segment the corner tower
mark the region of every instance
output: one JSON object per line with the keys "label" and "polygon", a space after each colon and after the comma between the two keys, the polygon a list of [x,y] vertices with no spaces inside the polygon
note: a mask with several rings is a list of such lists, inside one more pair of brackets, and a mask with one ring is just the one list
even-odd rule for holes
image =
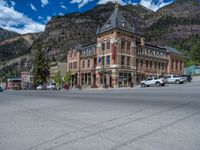
{"label": "corner tower", "polygon": [[119,6],[116,2],[114,11],[112,14],[102,27],[98,28],[96,33],[97,37],[97,57],[96,78],[96,82],[97,86],[102,87],[106,86],[111,87],[125,87],[132,86],[135,81],[136,77],[136,37],[135,32],[134,25],[130,24],[124,17],[119,9]]}

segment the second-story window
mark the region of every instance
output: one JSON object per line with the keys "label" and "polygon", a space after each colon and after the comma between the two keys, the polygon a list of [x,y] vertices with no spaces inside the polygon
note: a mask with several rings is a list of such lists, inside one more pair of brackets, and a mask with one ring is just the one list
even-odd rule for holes
{"label": "second-story window", "polygon": [[127,66],[130,66],[131,57],[129,55],[127,58]]}
{"label": "second-story window", "polygon": [[[138,69],[138,59],[136,59],[136,66]],[[128,64],[127,63],[127,65],[128,65]]]}
{"label": "second-story window", "polygon": [[125,56],[122,55],[121,58],[121,65],[125,65],[124,60],[125,62]]}
{"label": "second-story window", "polygon": [[155,69],[157,69],[157,62],[155,62]]}
{"label": "second-story window", "polygon": [[76,69],[77,67],[77,62],[73,62],[73,69]]}
{"label": "second-story window", "polygon": [[85,66],[85,61],[82,61],[82,68],[86,67]]}
{"label": "second-story window", "polygon": [[171,67],[172,71],[174,68],[174,60],[172,58]]}
{"label": "second-story window", "polygon": [[146,68],[148,68],[148,60],[146,60]]}
{"label": "second-story window", "polygon": [[90,60],[88,60],[87,65],[88,69],[90,66]]}
{"label": "second-story window", "polygon": [[158,69],[161,69],[161,63],[159,61],[158,65]]}
{"label": "second-story window", "polygon": [[150,61],[150,68],[152,68],[152,61]]}
{"label": "second-story window", "polygon": [[180,69],[182,72],[182,61],[180,61]]}
{"label": "second-story window", "polygon": [[140,63],[140,67],[143,67],[143,60],[141,58]]}
{"label": "second-story window", "polygon": [[105,43],[102,43],[102,50],[105,50]]}
{"label": "second-story window", "polygon": [[106,48],[109,49],[110,49],[110,42],[107,42],[106,44]]}
{"label": "second-story window", "polygon": [[124,50],[125,48],[125,42],[126,41],[122,40],[121,45],[121,49]]}

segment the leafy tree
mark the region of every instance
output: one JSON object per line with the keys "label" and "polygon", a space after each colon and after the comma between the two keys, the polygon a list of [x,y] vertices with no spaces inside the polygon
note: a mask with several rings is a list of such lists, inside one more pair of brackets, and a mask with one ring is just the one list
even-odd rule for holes
{"label": "leafy tree", "polygon": [[185,56],[185,67],[190,66],[196,64],[200,64],[200,35],[196,34],[197,35],[192,35],[192,36],[186,39],[176,40],[172,42],[171,42],[167,44],[178,49],[182,51]]}
{"label": "leafy tree", "polygon": [[58,71],[53,78],[53,79],[56,83],[61,84],[62,83],[61,74],[60,76],[60,71]]}
{"label": "leafy tree", "polygon": [[190,53],[191,56],[194,61],[194,62],[199,63],[200,63],[200,41],[199,41],[194,45],[192,47]]}
{"label": "leafy tree", "polygon": [[49,67],[48,62],[49,61],[45,59],[44,52],[42,51],[42,47],[41,43],[37,42],[36,42],[34,46],[35,53],[34,56],[34,68],[33,72],[34,76],[34,83],[37,84],[42,84],[46,82],[46,77],[47,77],[49,72],[48,71]]}
{"label": "leafy tree", "polygon": [[66,85],[67,84],[71,84],[72,80],[72,76],[71,71],[67,71],[69,72],[66,72],[65,79],[64,77],[65,80]]}

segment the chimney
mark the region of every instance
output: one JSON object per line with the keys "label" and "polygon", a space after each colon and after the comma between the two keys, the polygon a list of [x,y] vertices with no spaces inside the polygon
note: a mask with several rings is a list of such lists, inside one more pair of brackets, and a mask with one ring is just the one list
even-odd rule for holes
{"label": "chimney", "polygon": [[141,46],[144,47],[145,45],[145,39],[146,38],[142,37],[140,39],[141,42]]}

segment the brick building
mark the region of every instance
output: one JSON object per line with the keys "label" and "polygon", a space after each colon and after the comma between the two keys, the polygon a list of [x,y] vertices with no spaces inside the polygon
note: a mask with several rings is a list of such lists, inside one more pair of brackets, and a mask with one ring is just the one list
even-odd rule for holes
{"label": "brick building", "polygon": [[97,40],[95,43],[93,43],[82,45],[77,45],[76,48],[69,50],[67,56],[67,69],[72,71],[72,85],[79,85],[91,87],[91,86],[104,87],[104,86],[111,87],[128,87],[151,75],[178,74],[183,74],[184,59],[182,54],[175,49],[170,47],[164,47],[147,44],[145,43],[145,39],[138,36],[133,25],[129,24],[123,16],[117,5],[113,13],[101,28],[99,27],[96,32]]}

